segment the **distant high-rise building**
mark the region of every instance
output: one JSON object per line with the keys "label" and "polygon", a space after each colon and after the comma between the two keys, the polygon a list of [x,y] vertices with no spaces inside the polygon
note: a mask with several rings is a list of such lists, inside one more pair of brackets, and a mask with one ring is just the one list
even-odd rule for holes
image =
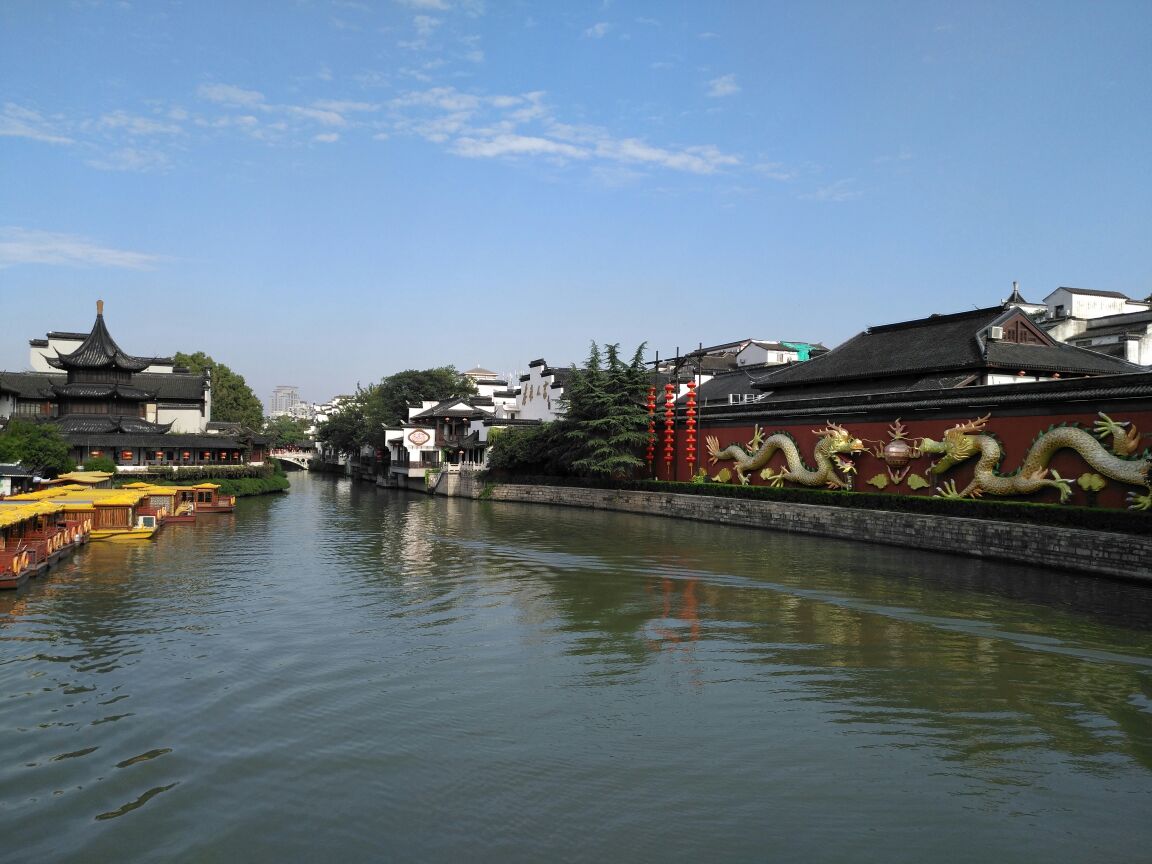
{"label": "distant high-rise building", "polygon": [[286,415],[294,415],[294,410],[300,403],[298,388],[293,385],[279,385],[274,389],[269,406],[269,416],[273,418]]}

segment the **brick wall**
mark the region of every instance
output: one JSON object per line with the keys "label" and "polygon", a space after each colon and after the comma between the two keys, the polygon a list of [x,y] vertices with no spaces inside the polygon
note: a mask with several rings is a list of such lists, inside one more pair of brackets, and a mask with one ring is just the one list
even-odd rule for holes
{"label": "brick wall", "polygon": [[[690,495],[502,484],[489,487],[487,498],[494,501],[508,501],[611,510],[832,537],[1044,566],[1094,575],[1152,582],[1152,537],[960,518]],[[454,494],[477,499],[484,490],[473,477],[462,476]]]}

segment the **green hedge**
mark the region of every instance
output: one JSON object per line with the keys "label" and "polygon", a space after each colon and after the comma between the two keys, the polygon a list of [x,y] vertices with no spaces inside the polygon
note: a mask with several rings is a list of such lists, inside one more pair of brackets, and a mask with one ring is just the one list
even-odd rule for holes
{"label": "green hedge", "polygon": [[[184,468],[177,471],[169,467],[160,468],[146,476],[147,481],[161,486],[190,485],[207,482],[220,484],[220,494],[244,497],[287,491],[290,487],[289,479],[277,461],[271,461],[261,466],[229,466]],[[140,475],[120,475],[115,482],[119,485],[142,479]]]}
{"label": "green hedge", "polygon": [[670,482],[649,480],[631,480],[617,481],[580,478],[538,477],[501,477],[494,474],[485,478],[485,482],[515,485],[536,485],[609,489],[765,500],[779,502],[938,515],[1145,535],[1152,535],[1152,511],[1119,510],[984,499],[952,499],[788,487],[744,486],[732,484]]}

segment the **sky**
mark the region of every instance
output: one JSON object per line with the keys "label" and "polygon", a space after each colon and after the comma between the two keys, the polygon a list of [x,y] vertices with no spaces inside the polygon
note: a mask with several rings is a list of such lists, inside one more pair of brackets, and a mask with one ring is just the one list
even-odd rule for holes
{"label": "sky", "polygon": [[628,2],[620,0],[0,0],[0,371],[28,368],[28,339],[91,328],[101,298],[109,331],[125,351],[146,357],[203,351],[237,371],[266,402],[277,384],[296,385],[305,400],[321,402],[398,371],[451,365],[517,375],[538,357],[557,367],[583,362],[593,341],[631,352],[646,342],[648,359],[746,338],[838,344],[867,327],[998,304],[1017,280],[1031,302],[1062,286],[1118,291],[1138,299],[1152,294],[1152,10],[1148,0],[945,2],[922,0]]}

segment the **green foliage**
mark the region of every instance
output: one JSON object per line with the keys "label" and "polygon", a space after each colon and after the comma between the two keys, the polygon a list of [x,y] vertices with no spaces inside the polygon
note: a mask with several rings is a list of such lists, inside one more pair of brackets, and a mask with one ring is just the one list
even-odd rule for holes
{"label": "green foliage", "polygon": [[352,455],[359,453],[361,446],[369,440],[369,422],[366,401],[366,391],[357,386],[357,392],[353,398],[341,403],[337,411],[329,415],[329,419],[319,425],[316,437],[341,453]]}
{"label": "green foliage", "polygon": [[177,352],[173,358],[175,365],[187,367],[191,372],[211,372],[212,420],[219,422],[238,423],[251,430],[261,429],[264,421],[263,406],[242,376],[203,352],[188,354]]}
{"label": "green foliage", "polygon": [[264,425],[263,433],[270,438],[270,445],[274,448],[296,445],[303,445],[309,442],[308,436],[309,422],[285,415],[268,419]]}
{"label": "green foliage", "polygon": [[73,470],[75,464],[69,457],[69,444],[54,426],[12,417],[0,435],[0,462],[21,463],[27,468],[52,476]]}
{"label": "green foliage", "polygon": [[641,453],[647,442],[648,413],[645,404],[650,375],[643,362],[645,344],[641,344],[628,362],[620,358],[618,344],[606,345],[603,350],[593,341],[585,368],[573,369],[566,383],[562,406],[565,414],[562,419],[532,427],[511,427],[489,440],[488,466],[494,471],[512,475],[533,474],[557,476],[579,475],[622,478],[633,476],[646,465]]}
{"label": "green foliage", "polygon": [[118,470],[116,463],[110,457],[104,456],[88,457],[83,464],[84,471],[96,471],[116,474]]}
{"label": "green foliage", "polygon": [[488,469],[498,472],[517,475],[522,474],[564,476],[570,473],[568,455],[567,431],[565,421],[555,421],[534,426],[510,427],[500,430],[498,435],[489,437]]}
{"label": "green foliage", "polygon": [[378,384],[366,391],[366,404],[370,420],[386,427],[398,427],[408,420],[408,405],[428,400],[442,401],[474,395],[477,391],[474,383],[451,365],[423,370],[408,370],[385,377]]}
{"label": "green foliage", "polygon": [[[220,485],[220,493],[227,495],[247,496],[286,491],[290,485],[288,478],[279,464],[273,461],[261,466],[208,466],[189,468],[164,467],[156,469],[155,473],[149,475],[148,480],[157,485],[186,485],[204,482],[214,482]],[[140,478],[122,476],[118,482],[126,482]]]}
{"label": "green foliage", "polygon": [[598,345],[593,341],[586,368],[572,370],[565,388],[567,438],[572,444],[573,455],[571,466],[576,473],[586,476],[628,477],[646,465],[640,453],[647,442],[648,414],[644,403],[650,378],[643,360],[645,345],[641,344],[627,363],[619,356],[619,344],[606,345],[602,356]]}
{"label": "green foliage", "polygon": [[472,381],[450,365],[426,370],[407,370],[384,378],[377,384],[364,388],[358,385],[355,397],[340,406],[340,410],[318,428],[317,437],[341,452],[351,455],[358,453],[363,445],[368,445],[380,449],[387,446],[387,428],[398,428],[408,420],[408,404],[432,400],[439,401],[470,396],[477,392]]}

